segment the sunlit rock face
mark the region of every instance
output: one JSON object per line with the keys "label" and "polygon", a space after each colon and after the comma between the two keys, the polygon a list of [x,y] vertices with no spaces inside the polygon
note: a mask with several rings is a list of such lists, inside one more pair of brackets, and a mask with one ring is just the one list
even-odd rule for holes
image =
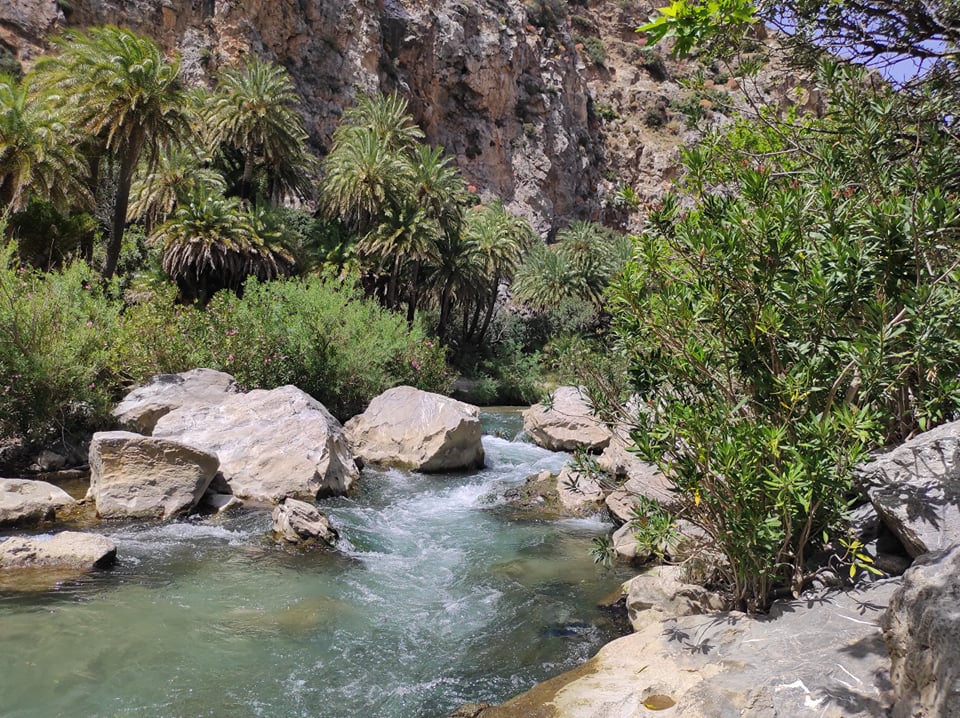
{"label": "sunlit rock face", "polygon": [[564,21],[548,30],[531,25],[522,1],[468,3],[452,0],[434,3],[363,0],[135,0],[74,0],[67,6],[54,0],[13,0],[0,9],[0,38],[25,62],[43,50],[45,38],[60,26],[120,25],[148,35],[180,53],[187,81],[204,83],[215,70],[252,52],[280,62],[290,71],[302,96],[306,125],[316,150],[325,152],[342,113],[360,93],[397,91],[410,102],[410,110],[431,144],[444,146],[482,198],[501,197],[511,209],[527,216],[544,235],[567,223],[562,218],[587,216],[597,206],[596,188],[602,143],[596,122],[591,125],[589,92],[576,46]]}

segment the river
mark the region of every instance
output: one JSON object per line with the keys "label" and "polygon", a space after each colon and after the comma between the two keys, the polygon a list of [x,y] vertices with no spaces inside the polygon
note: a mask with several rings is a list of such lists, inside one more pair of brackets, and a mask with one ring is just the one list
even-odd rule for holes
{"label": "river", "polygon": [[484,413],[486,468],[453,476],[428,476],[399,471],[365,471],[353,495],[321,502],[342,537],[339,551],[296,551],[275,546],[268,540],[270,517],[266,510],[162,524],[106,523],[95,529],[117,541],[119,562],[116,568],[39,593],[0,592],[0,717],[5,718],[230,717],[388,718],[441,717],[466,701],[499,702],[584,661],[624,628],[597,604],[628,576],[595,565],[588,554],[592,539],[610,529],[600,518],[545,521],[522,516],[502,503],[504,489],[543,469],[558,471],[568,457],[513,438],[521,426],[516,412]]}

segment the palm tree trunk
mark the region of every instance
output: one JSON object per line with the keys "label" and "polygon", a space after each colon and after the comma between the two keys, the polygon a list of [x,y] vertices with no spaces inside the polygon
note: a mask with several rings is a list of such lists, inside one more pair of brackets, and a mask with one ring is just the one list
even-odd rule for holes
{"label": "palm tree trunk", "polygon": [[441,295],[441,308],[437,331],[438,335],[441,339],[446,339],[446,328],[451,312],[451,298],[453,286],[453,277],[448,277]]}
{"label": "palm tree trunk", "polygon": [[143,143],[135,138],[131,142],[131,146],[121,158],[110,239],[107,248],[105,262],[102,273],[103,279],[108,280],[112,278],[116,271],[121,251],[132,180]]}
{"label": "palm tree trunk", "polygon": [[400,268],[400,255],[396,253],[391,272],[387,291],[386,304],[387,308],[391,309],[395,309],[399,303],[397,299]]}
{"label": "palm tree trunk", "polygon": [[416,307],[418,303],[419,295],[419,287],[417,286],[421,263],[420,261],[415,261],[413,269],[411,283],[410,294],[408,301],[407,320],[408,326],[412,326],[414,320]]}
{"label": "palm tree trunk", "polygon": [[240,200],[245,203],[249,201],[252,187],[252,182],[254,170],[255,158],[252,147],[246,154],[244,162],[244,168],[239,191]]}
{"label": "palm tree trunk", "polygon": [[489,327],[495,308],[499,289],[500,279],[499,275],[494,278],[492,285],[491,292],[483,323],[477,338],[477,345],[481,344]]}

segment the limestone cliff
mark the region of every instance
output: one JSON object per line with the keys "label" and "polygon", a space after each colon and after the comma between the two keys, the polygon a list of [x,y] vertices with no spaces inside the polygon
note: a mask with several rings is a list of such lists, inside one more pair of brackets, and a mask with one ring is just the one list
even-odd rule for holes
{"label": "limestone cliff", "polygon": [[26,64],[44,49],[45,39],[59,27],[114,23],[151,36],[181,55],[188,82],[203,83],[219,67],[253,51],[281,63],[291,72],[301,94],[307,127],[317,153],[324,154],[343,110],[361,92],[397,90],[406,97],[429,142],[444,146],[483,198],[498,196],[529,219],[545,237],[574,219],[585,218],[623,224],[623,216],[610,207],[610,195],[622,182],[634,185],[645,199],[660,195],[675,175],[677,144],[695,139],[676,118],[677,80],[693,69],[664,60],[657,51],[644,48],[634,29],[653,12],[649,3],[595,0],[581,6],[557,0],[341,0],[5,0],[0,7],[0,48]]}

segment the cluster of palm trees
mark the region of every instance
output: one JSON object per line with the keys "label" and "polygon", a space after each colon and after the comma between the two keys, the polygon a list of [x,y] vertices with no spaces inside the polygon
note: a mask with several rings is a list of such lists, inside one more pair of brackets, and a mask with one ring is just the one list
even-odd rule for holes
{"label": "cluster of palm trees", "polygon": [[223,68],[215,77],[214,89],[184,87],[178,58],[167,56],[155,42],[124,29],[111,26],[67,31],[53,40],[56,52],[40,59],[22,81],[0,74],[0,207],[16,213],[41,200],[68,214],[98,208],[98,216],[109,216],[103,277],[116,274],[126,226],[136,221],[162,250],[162,268],[179,283],[182,299],[204,303],[218,289],[240,290],[248,275],[267,280],[294,272],[295,262],[274,209],[291,197],[318,199],[319,215],[345,239],[336,256],[359,270],[364,288],[388,308],[405,312],[410,323],[424,307],[434,312],[438,336],[480,346],[486,336],[506,286],[516,278],[515,296],[536,308],[549,308],[568,296],[599,305],[602,291],[625,250],[594,223],[578,223],[560,233],[557,245],[545,248],[527,222],[496,201],[482,204],[441,148],[427,146],[403,99],[396,94],[363,96],[345,112],[321,167],[310,153],[294,85],[284,68],[251,55],[242,66]]}
{"label": "cluster of palm trees", "polygon": [[438,311],[438,335],[447,338],[456,307],[462,312],[461,338],[471,342],[481,342],[488,328],[502,283],[509,282],[536,237],[528,222],[507,212],[500,202],[482,206],[441,149],[420,144],[423,135],[407,111],[407,102],[396,94],[361,97],[345,114],[333,137],[333,147],[324,162],[324,174],[320,187],[321,208],[328,218],[342,222],[356,237],[355,249],[368,287],[387,307],[398,308],[405,303],[408,320],[412,321],[419,306],[430,306]]}
{"label": "cluster of palm trees", "polygon": [[106,206],[111,209],[102,275],[108,280],[116,271],[128,221],[142,220],[155,241],[163,246],[163,266],[172,276],[202,295],[222,286],[236,287],[250,273],[267,279],[291,271],[292,259],[258,220],[255,208],[259,203],[276,204],[285,194],[307,194],[311,160],[292,82],[281,67],[251,57],[242,67],[225,69],[217,78],[216,90],[183,87],[178,58],[166,56],[154,41],[121,28],[107,26],[84,31],[68,30],[51,41],[58,52],[40,58],[23,80],[0,75],[0,201],[11,213],[23,210],[31,200],[52,202],[65,213]]}

